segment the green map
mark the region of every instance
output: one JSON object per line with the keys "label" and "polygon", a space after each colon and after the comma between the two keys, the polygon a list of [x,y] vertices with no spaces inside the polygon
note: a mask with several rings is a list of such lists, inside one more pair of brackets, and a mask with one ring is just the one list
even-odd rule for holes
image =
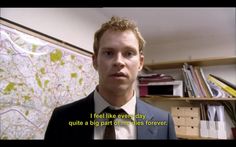
{"label": "green map", "polygon": [[45,41],[0,24],[0,105],[0,139],[43,139],[47,126],[48,122],[55,107],[57,107],[80,99],[86,96],[93,91],[98,82],[98,76],[92,65],[92,58],[51,43]]}

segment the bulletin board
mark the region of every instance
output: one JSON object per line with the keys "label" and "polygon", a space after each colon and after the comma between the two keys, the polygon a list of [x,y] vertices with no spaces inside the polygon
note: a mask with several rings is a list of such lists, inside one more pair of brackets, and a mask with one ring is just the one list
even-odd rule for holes
{"label": "bulletin board", "polygon": [[43,139],[51,115],[54,108],[80,99],[86,96],[93,91],[98,82],[98,76],[92,65],[92,53],[57,39],[51,37],[21,25],[15,23],[11,21],[0,18],[0,100],[0,139]]}

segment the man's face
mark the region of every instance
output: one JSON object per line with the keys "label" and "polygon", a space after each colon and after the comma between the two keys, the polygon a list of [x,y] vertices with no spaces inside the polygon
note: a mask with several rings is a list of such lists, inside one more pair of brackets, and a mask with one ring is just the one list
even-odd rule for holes
{"label": "man's face", "polygon": [[125,31],[123,32],[107,30],[103,35],[99,43],[100,43],[99,50],[97,56],[93,55],[93,62],[94,68],[98,71],[99,77],[99,89],[103,88],[111,90],[126,90],[131,89],[136,79],[138,72],[142,69],[143,65],[144,59],[143,55],[140,55],[139,50],[139,46],[138,41],[136,37],[132,31]]}

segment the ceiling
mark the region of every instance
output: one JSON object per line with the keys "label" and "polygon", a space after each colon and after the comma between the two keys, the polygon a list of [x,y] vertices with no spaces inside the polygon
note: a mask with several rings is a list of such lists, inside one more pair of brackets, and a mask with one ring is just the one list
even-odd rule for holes
{"label": "ceiling", "polygon": [[204,37],[207,38],[215,38],[215,41],[224,39],[233,34],[235,34],[235,8],[97,8],[97,10],[106,17],[109,18],[112,16],[118,16],[130,18],[134,20],[138,25],[140,30],[148,44],[154,45],[160,43],[167,43],[171,41],[180,41],[184,40],[193,39],[197,40]]}

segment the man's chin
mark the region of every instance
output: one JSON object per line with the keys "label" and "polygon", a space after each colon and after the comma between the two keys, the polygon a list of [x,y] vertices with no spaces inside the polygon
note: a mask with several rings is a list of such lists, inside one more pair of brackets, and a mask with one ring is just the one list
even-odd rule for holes
{"label": "man's chin", "polygon": [[116,83],[112,84],[109,88],[110,89],[113,91],[119,92],[126,91],[127,91],[127,90],[130,86],[126,84],[117,84]]}

